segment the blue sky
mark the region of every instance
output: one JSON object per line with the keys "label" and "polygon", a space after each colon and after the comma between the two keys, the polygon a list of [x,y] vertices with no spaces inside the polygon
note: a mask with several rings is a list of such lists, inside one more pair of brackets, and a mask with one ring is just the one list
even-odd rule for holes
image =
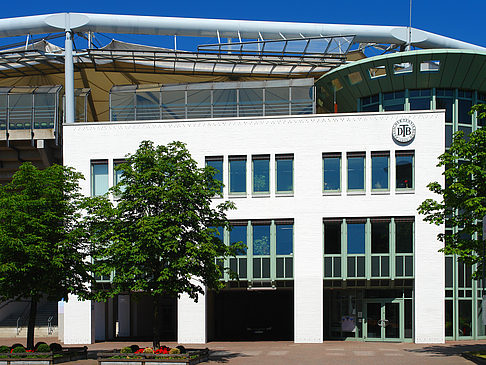
{"label": "blue sky", "polygon": [[[69,11],[82,12],[169,16],[239,19],[331,23],[394,25],[408,25],[409,13],[409,0],[361,0],[335,1],[311,1],[307,0],[291,1],[260,0],[230,1],[197,1],[193,0],[175,1],[136,1],[132,0],[64,1],[57,0],[37,1],[14,1],[4,0],[2,4],[1,18]],[[417,28],[486,47],[486,0],[465,0],[461,1],[441,0],[413,0],[413,10],[412,25]],[[128,41],[136,41],[136,39],[124,38]]]}

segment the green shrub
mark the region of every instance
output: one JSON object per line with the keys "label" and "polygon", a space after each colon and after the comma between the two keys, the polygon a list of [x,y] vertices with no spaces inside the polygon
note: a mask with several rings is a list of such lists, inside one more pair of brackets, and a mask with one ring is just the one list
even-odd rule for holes
{"label": "green shrub", "polygon": [[47,353],[47,352],[51,352],[51,350],[49,346],[47,344],[43,343],[44,344],[39,344],[36,349],[36,352]]}
{"label": "green shrub", "polygon": [[140,349],[140,347],[138,345],[134,344],[135,345],[131,345],[130,347],[133,353],[134,353]]}
{"label": "green shrub", "polygon": [[132,348],[128,346],[123,348],[120,351],[120,353],[133,353]]}
{"label": "green shrub", "polygon": [[144,353],[154,353],[154,350],[152,348],[148,347],[144,349],[143,352]]}
{"label": "green shrub", "polygon": [[51,351],[56,352],[61,352],[62,350],[62,346],[58,343],[53,343],[49,345],[49,346],[51,350]]}
{"label": "green shrub", "polygon": [[12,353],[25,353],[26,351],[26,349],[22,346],[18,346],[13,348]]}
{"label": "green shrub", "polygon": [[171,348],[169,352],[169,354],[179,354],[181,353],[179,349],[177,348]]}
{"label": "green shrub", "polygon": [[9,353],[10,351],[10,347],[3,345],[1,346],[0,347],[0,353]]}
{"label": "green shrub", "polygon": [[186,352],[186,350],[184,346],[180,345],[179,346],[175,347],[179,349],[181,354],[185,354]]}

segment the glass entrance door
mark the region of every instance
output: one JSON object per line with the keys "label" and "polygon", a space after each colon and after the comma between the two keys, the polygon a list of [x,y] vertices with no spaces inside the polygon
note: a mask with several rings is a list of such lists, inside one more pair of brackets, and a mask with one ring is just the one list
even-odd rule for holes
{"label": "glass entrance door", "polygon": [[365,321],[363,331],[364,339],[370,341],[402,341],[404,332],[403,327],[403,301],[397,300],[385,299],[381,300],[377,299],[364,302],[364,317]]}

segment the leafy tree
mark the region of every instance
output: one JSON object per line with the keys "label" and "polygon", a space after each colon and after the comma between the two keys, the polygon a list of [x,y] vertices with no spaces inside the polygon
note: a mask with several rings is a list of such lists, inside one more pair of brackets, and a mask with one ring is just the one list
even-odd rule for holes
{"label": "leafy tree", "polygon": [[[428,186],[431,191],[442,196],[442,200],[427,199],[419,206],[418,212],[425,215],[424,220],[437,225],[445,223],[446,227],[456,227],[438,235],[438,239],[444,243],[443,252],[447,254],[457,254],[463,262],[470,264],[481,263],[485,255],[484,248],[484,242],[482,238],[482,220],[486,213],[486,129],[480,128],[470,134],[468,138],[464,138],[464,133],[460,131],[454,134],[453,142],[449,150],[440,156],[438,166],[445,167],[445,187],[437,182],[431,182]],[[473,107],[473,111],[477,111],[479,120],[486,118],[486,104],[480,104]]]}
{"label": "leafy tree", "polygon": [[212,197],[220,194],[222,183],[212,178],[217,171],[211,167],[199,168],[182,142],[173,142],[165,146],[154,146],[152,142],[143,141],[134,155],[127,156],[126,162],[116,167],[122,171],[122,182],[112,189],[116,202],[112,203],[106,196],[92,198],[87,208],[88,214],[87,219],[93,233],[91,239],[95,247],[95,271],[100,275],[113,274],[112,284],[108,289],[92,291],[95,300],[103,300],[121,293],[143,293],[153,296],[153,346],[159,347],[159,302],[162,295],[176,297],[185,292],[197,302],[198,294],[204,294],[204,287],[220,288],[221,268],[215,263],[215,258],[234,254],[236,247],[227,247],[217,236],[216,227],[230,227],[225,212],[235,207],[229,202],[223,202],[216,206],[212,205]]}
{"label": "leafy tree", "polygon": [[27,345],[29,349],[34,349],[34,333],[37,305],[42,296],[46,296],[52,300],[67,298],[69,293],[77,294],[87,292],[86,283],[90,281],[89,266],[85,259],[88,253],[83,226],[78,223],[81,217],[79,208],[82,197],[79,192],[78,180],[82,179],[82,175],[67,167],[56,165],[40,170],[30,163],[24,163],[14,175],[12,181],[0,188],[0,296],[1,300],[25,298],[30,298],[30,308],[28,324]]}

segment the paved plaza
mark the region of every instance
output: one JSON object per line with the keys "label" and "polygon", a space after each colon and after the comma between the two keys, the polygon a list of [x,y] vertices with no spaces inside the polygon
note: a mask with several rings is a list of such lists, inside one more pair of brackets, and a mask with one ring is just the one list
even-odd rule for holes
{"label": "paved plaza", "polygon": [[[450,342],[440,345],[422,345],[410,343],[399,343],[327,341],[321,344],[297,344],[289,342],[211,342],[206,345],[187,346],[194,348],[203,348],[207,346],[211,350],[210,360],[207,364],[281,365],[285,364],[298,365],[322,364],[329,365],[378,365],[382,364],[403,365],[468,365],[474,365],[471,361],[465,359],[460,356],[461,352],[486,349],[486,340],[481,341],[470,341]],[[90,359],[71,362],[81,365],[95,365],[97,352],[126,346],[135,343],[141,346],[150,346],[150,342],[104,342],[88,345]],[[18,339],[5,339],[0,342],[11,345],[16,342],[26,342]],[[36,341],[54,342],[51,339],[46,339],[36,338]],[[164,343],[170,347],[176,346],[176,343]]]}

